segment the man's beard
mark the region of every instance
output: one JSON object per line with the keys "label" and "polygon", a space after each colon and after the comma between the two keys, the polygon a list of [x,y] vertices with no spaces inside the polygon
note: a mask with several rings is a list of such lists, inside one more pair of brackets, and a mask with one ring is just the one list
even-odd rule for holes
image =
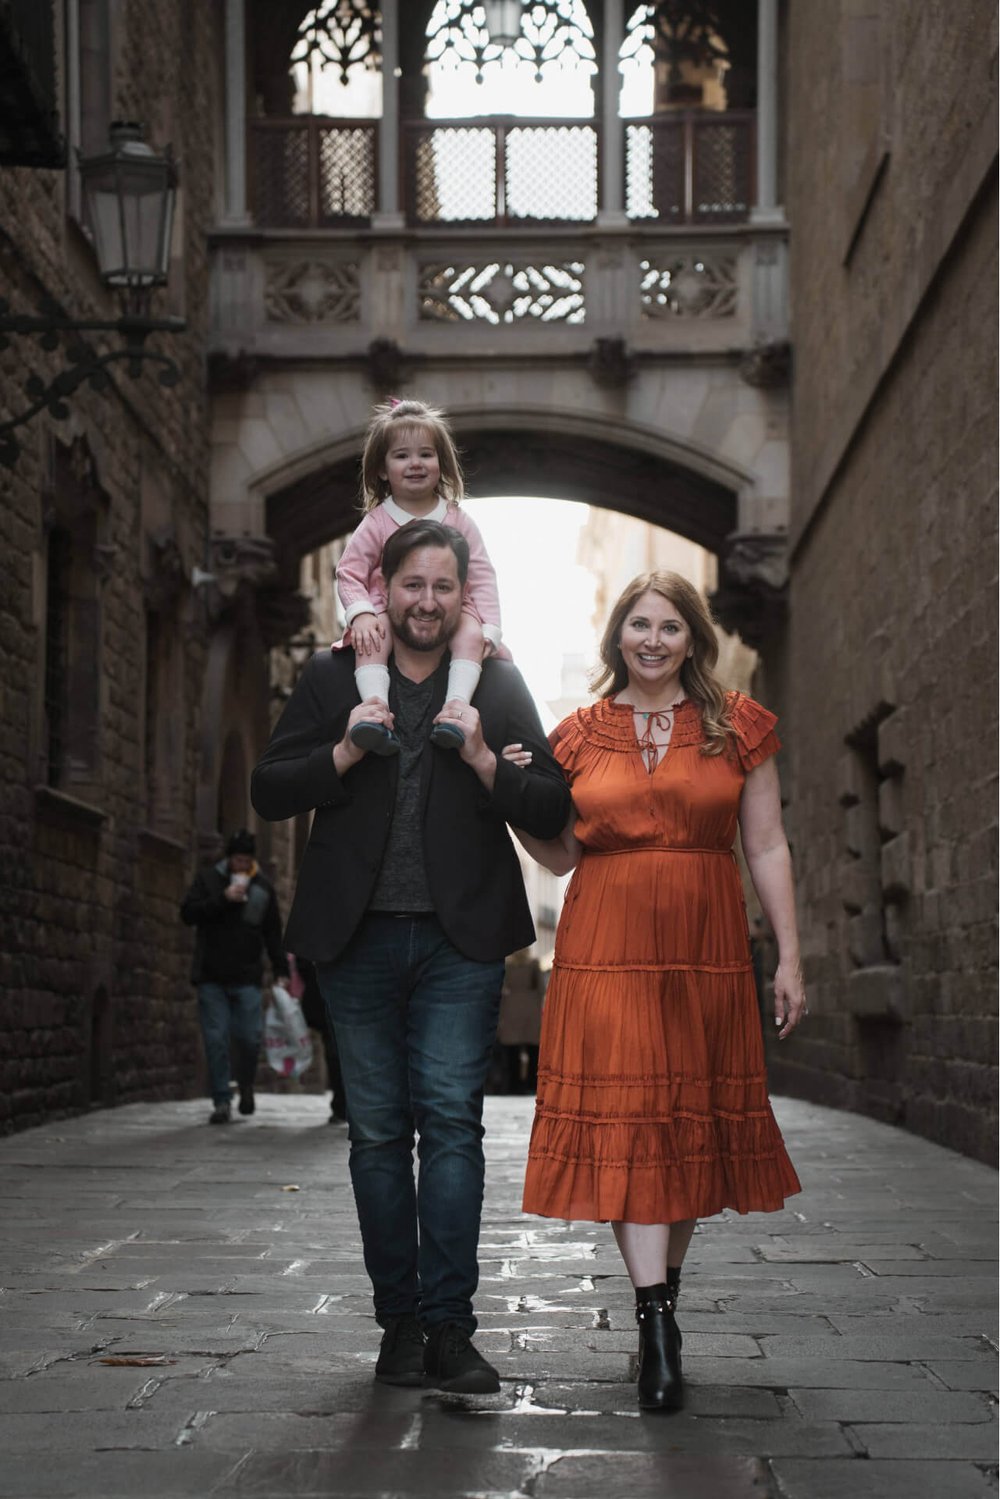
{"label": "man's beard", "polygon": [[[457,627],[457,618],[450,626],[446,615],[442,612],[437,615],[434,622],[439,626],[433,637],[415,634],[411,629],[411,610],[404,611],[397,617],[390,609],[389,619],[393,634],[406,647],[417,652],[432,652],[447,644]],[[427,620],[423,622],[429,625],[431,621]]]}

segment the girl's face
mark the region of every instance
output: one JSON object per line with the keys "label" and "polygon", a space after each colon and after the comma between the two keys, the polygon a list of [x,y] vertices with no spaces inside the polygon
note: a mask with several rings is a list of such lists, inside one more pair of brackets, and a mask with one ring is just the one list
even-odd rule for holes
{"label": "girl's face", "polygon": [[427,429],[411,428],[395,433],[388,448],[380,477],[388,482],[393,499],[406,508],[412,505],[421,505],[435,500],[440,479],[440,466],[435,446]]}
{"label": "girl's face", "polygon": [[693,640],[689,629],[676,606],[657,592],[648,591],[639,597],[625,617],[621,631],[620,646],[630,682],[649,696],[665,696],[679,687],[681,670],[684,662],[693,652]]}

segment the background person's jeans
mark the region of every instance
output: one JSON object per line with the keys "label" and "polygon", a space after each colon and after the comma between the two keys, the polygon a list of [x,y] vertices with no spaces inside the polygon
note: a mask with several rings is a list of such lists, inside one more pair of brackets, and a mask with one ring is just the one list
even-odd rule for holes
{"label": "background person's jeans", "polygon": [[[470,961],[449,942],[435,916],[402,917],[369,913],[339,960],[317,966],[317,975],[336,1036],[345,1087],[351,1146],[350,1168],[377,1320],[418,1312],[425,1326],[450,1319],[474,1332],[472,1300],[478,1281],[478,1243],[484,1180],[482,1109],[483,1091],[497,1025],[504,963]],[[413,1150],[415,1130],[418,1137],[419,1185],[414,1180]]]}
{"label": "background person's jeans", "polygon": [[197,986],[199,1013],[208,1069],[211,1095],[215,1106],[230,1102],[232,1067],[234,1062],[237,1083],[240,1088],[252,1087],[256,1072],[263,1026],[260,986],[202,983]]}

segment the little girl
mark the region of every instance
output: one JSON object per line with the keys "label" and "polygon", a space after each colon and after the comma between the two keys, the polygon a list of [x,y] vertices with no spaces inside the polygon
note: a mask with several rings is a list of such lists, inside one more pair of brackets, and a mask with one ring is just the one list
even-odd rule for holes
{"label": "little girl", "polygon": [[[388,704],[390,636],[386,615],[387,599],[379,561],[387,538],[410,520],[430,518],[458,529],[470,545],[469,569],[459,625],[450,643],[452,653],[445,699],[470,703],[479,681],[483,657],[500,646],[501,632],[497,579],[476,524],[460,508],[464,482],[454,444],[443,413],[416,400],[392,400],[376,408],[367,433],[362,460],[362,489],[365,514],[346,547],[336,570],[338,592],[356,653],[355,679],[362,701],[375,697]],[[397,754],[400,746],[396,734],[380,722],[362,721],[351,728],[351,739],[361,748],[382,755]],[[439,723],[430,732],[431,741],[442,748],[461,748],[466,740],[456,725]]]}

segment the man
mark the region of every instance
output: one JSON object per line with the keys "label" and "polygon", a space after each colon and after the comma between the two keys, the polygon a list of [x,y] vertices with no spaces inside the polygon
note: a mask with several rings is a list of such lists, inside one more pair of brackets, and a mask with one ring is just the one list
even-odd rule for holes
{"label": "man", "polygon": [[[288,928],[288,945],[313,960],[335,1031],[344,1076],[351,1143],[351,1173],[377,1321],[384,1330],[375,1373],[379,1381],[471,1393],[499,1390],[499,1376],[471,1343],[483,1185],[482,1098],[496,1029],[505,955],[534,941],[534,933],[507,821],[547,839],[561,831],[571,811],[569,794],[521,677],[511,662],[487,661],[473,705],[445,701],[450,641],[458,623],[468,565],[468,546],[461,534],[437,522],[419,519],[400,528],[386,544],[382,561],[393,641],[389,703],[358,702],[351,650],[318,653],[308,664],[252,777],[251,798],[261,817],[280,820],[316,809]],[[377,719],[395,730],[402,750],[395,758],[366,753],[349,738],[354,723]],[[461,750],[441,750],[429,742],[434,723],[453,723],[465,733]],[[520,740],[534,757],[524,770],[499,757],[503,745]],[[419,1135],[419,1186],[414,1182],[414,1135]]]}
{"label": "man", "polygon": [[275,892],[255,863],[255,838],[244,828],[230,836],[223,859],[199,872],[180,907],[183,921],[198,928],[191,979],[197,987],[200,1020],[206,1056],[213,1107],[209,1124],[228,1124],[231,1116],[231,1042],[235,1057],[240,1113],[247,1116],[255,1112],[254,1083],[262,1032],[261,984],[263,950],[267,951],[275,978],[287,978],[288,966],[281,939],[281,920]]}

